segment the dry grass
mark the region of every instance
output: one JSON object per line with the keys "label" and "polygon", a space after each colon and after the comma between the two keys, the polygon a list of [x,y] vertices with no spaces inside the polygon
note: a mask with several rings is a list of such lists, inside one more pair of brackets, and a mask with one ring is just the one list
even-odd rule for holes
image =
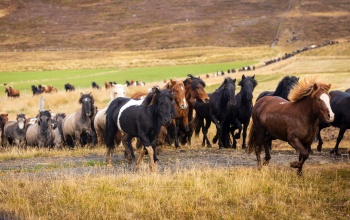
{"label": "dry grass", "polygon": [[60,175],[46,179],[38,178],[32,176],[10,175],[0,180],[0,191],[1,195],[0,216],[7,218],[42,219],[233,219],[348,219],[350,211],[349,196],[350,179],[349,166],[328,166],[311,167],[312,172],[302,178],[295,177],[295,173],[282,168],[274,167],[260,171],[250,168],[211,169],[205,167],[184,172],[157,174],[150,174],[146,172],[131,174],[118,173],[106,175],[102,167],[99,174],[88,174],[77,177],[73,174]]}

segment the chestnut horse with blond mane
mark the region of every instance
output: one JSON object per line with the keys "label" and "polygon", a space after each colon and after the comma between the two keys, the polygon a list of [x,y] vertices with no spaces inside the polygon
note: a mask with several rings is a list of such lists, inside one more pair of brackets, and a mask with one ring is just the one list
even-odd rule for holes
{"label": "chestnut horse with blond mane", "polygon": [[273,96],[267,96],[263,97],[257,101],[253,108],[252,115],[252,126],[250,132],[248,144],[248,153],[255,151],[259,170],[261,166],[260,154],[263,146],[265,151],[265,156],[264,165],[268,165],[270,158],[270,148],[272,140],[279,139],[287,142],[295,149],[299,152],[299,161],[292,162],[290,166],[297,169],[298,176],[302,174],[302,166],[309,156],[308,148],[309,149],[317,133],[320,118],[328,123],[334,121],[334,114],[330,106],[330,97],[328,92],[331,86],[330,84],[317,83],[314,78],[305,78],[296,85],[291,91],[288,97],[290,102],[282,98]]}

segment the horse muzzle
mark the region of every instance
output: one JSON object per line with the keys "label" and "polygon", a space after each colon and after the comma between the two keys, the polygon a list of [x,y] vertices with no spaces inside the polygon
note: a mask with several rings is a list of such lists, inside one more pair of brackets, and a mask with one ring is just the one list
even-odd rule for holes
{"label": "horse muzzle", "polygon": [[169,126],[171,124],[172,120],[164,119],[162,125],[165,126]]}

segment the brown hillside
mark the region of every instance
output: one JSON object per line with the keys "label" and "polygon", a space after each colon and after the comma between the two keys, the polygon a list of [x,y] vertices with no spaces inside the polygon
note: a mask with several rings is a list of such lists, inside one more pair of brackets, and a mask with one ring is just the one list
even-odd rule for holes
{"label": "brown hillside", "polygon": [[175,1],[163,0],[133,0],[127,1],[114,0],[0,0],[0,49],[5,50],[26,49],[85,49],[132,50],[192,46],[246,46],[271,45],[279,32],[279,46],[290,46],[298,47],[306,44],[350,37],[350,7],[349,0],[294,0],[288,10],[290,0],[239,0],[235,1],[221,0],[179,0]]}

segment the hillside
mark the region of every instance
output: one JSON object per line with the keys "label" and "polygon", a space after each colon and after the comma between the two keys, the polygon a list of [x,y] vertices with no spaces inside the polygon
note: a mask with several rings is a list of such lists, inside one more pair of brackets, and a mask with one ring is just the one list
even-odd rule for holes
{"label": "hillside", "polygon": [[311,43],[320,42],[327,40],[350,38],[350,5],[347,0],[303,0],[290,1],[286,0],[241,0],[237,1],[219,0],[180,0],[176,1],[154,0],[133,0],[127,1],[115,0],[0,0],[0,50],[5,51],[50,49],[54,50],[61,49],[132,50],[196,46],[226,46],[235,47],[271,45],[279,32],[278,45],[295,48]]}

